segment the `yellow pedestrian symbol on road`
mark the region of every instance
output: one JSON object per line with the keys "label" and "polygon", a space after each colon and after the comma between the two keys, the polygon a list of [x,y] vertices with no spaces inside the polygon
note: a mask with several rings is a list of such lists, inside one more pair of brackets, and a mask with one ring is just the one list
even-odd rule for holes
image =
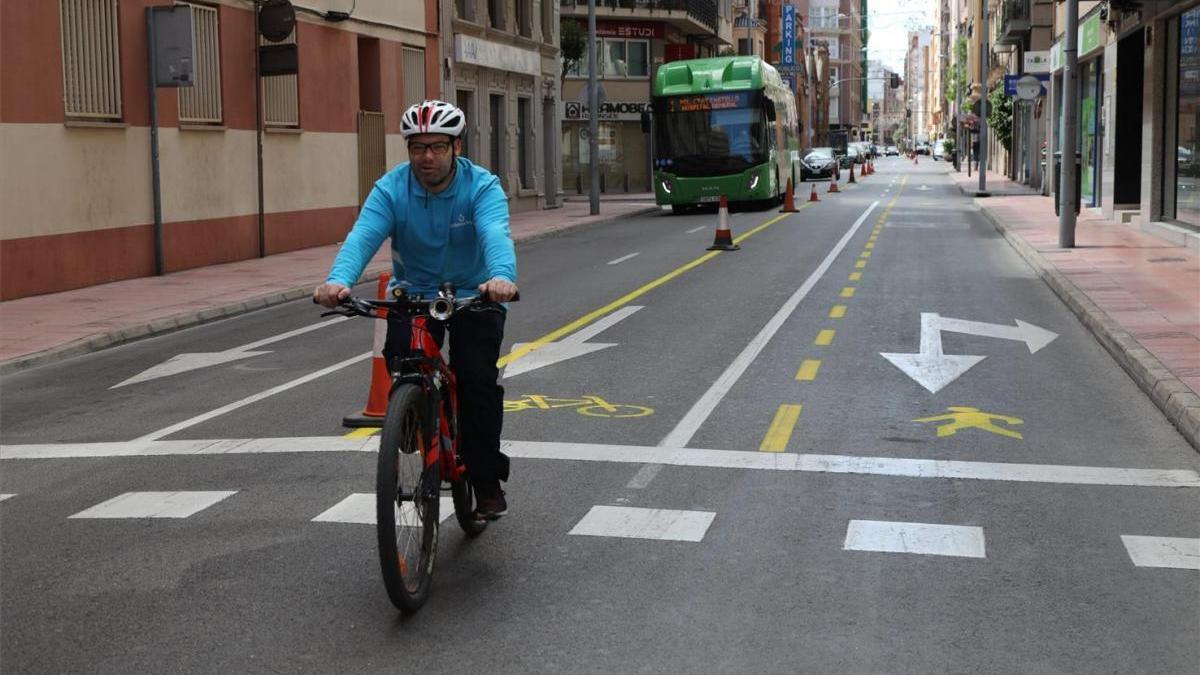
{"label": "yellow pedestrian symbol on road", "polygon": [[915,419],[914,422],[948,422],[937,427],[937,434],[938,438],[954,435],[961,429],[976,428],[992,433],[1020,440],[1024,437],[1018,432],[997,426],[995,422],[1013,426],[1024,424],[1021,418],[984,412],[977,408],[964,406],[949,406],[946,414]]}

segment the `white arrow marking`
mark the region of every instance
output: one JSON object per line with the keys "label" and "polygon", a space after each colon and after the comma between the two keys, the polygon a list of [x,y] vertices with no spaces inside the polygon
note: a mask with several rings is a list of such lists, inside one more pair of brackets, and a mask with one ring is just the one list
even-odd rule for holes
{"label": "white arrow marking", "polygon": [[[546,343],[541,347],[508,364],[503,375],[504,379],[566,360],[611,347],[617,343],[588,343],[584,342],[643,308],[643,306],[626,306],[559,341]],[[526,343],[516,343],[511,350],[516,351],[523,347]]]}
{"label": "white arrow marking", "polygon": [[1056,338],[1057,334],[1017,319],[1015,327],[942,317],[935,313],[921,313],[921,337],[920,352],[916,354],[890,353],[880,354],[932,393],[939,391],[986,357],[971,355],[944,355],[940,332],[947,331],[1025,342],[1031,353],[1035,353]]}
{"label": "white arrow marking", "polygon": [[349,317],[338,317],[333,319],[277,335],[219,352],[201,353],[186,353],[175,356],[162,363],[152,367],[111,387],[113,389],[127,385],[146,381],[256,356],[271,353],[270,351],[251,351],[259,347],[339,323]]}
{"label": "white arrow marking", "polygon": [[921,186],[916,189],[919,191],[928,191],[931,189],[926,186],[927,185],[922,184]]}

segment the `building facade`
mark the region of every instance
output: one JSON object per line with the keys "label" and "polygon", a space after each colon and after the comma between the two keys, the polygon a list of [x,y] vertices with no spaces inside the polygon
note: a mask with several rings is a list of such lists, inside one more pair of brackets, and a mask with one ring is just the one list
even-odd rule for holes
{"label": "building facade", "polygon": [[[606,0],[597,6],[597,61],[600,96],[598,152],[600,193],[636,193],[652,191],[651,144],[641,125],[641,113],[649,109],[653,79],[658,66],[669,60],[710,56],[732,49],[734,37],[731,0]],[[586,194],[590,192],[590,160],[587,55],[564,73],[562,83],[560,142],[562,171],[561,188],[565,194]],[[564,0],[561,9],[564,20],[580,21],[586,29],[587,5],[583,0]]]}
{"label": "building facade", "polygon": [[[295,43],[299,72],[255,80],[255,27],[250,4],[236,0],[191,1],[195,86],[156,89],[162,224],[155,225],[148,84],[146,11],[149,6],[176,4],[165,0],[5,0],[0,5],[0,143],[4,149],[0,197],[0,297],[5,300],[332,243],[344,238],[371,183],[387,168],[407,159],[399,134],[400,115],[408,101],[440,95],[439,39],[437,0],[359,0],[350,18],[329,12],[346,10],[339,0],[307,0],[286,43]],[[261,90],[263,123],[261,224],[259,220],[256,85]]]}
{"label": "building facade", "polygon": [[[813,47],[827,53],[829,82],[826,123],[829,131],[845,131],[849,140],[857,140],[864,114],[863,79],[866,75],[863,69],[862,17],[859,13],[859,0],[809,0],[810,33]],[[828,140],[817,140],[817,145],[826,145]]]}
{"label": "building facade", "polygon": [[442,8],[439,34],[451,36],[442,43],[443,83],[442,96],[465,111],[469,123],[464,134],[465,155],[496,174],[509,198],[510,212],[519,212],[555,206],[560,187],[559,132],[561,63],[559,45],[559,6],[557,0],[456,0]]}

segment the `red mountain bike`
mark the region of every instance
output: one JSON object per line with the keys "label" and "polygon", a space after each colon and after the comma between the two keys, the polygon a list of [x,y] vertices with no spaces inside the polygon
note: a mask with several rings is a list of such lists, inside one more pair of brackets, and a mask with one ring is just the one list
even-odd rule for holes
{"label": "red mountain bike", "polygon": [[449,489],[457,521],[468,537],[478,536],[487,526],[487,521],[474,518],[475,498],[459,448],[457,398],[454,375],[442,357],[441,350],[425,323],[430,320],[446,322],[458,311],[474,311],[489,302],[482,298],[456,299],[453,284],[444,283],[436,298],[426,299],[406,295],[402,289],[393,289],[393,300],[369,300],[351,296],[342,301],[337,309],[321,314],[386,318],[389,314],[402,313],[410,319],[411,329],[410,357],[394,359],[389,365],[392,379],[389,401],[381,432],[376,476],[377,531],[382,575],[389,598],[403,612],[415,612],[428,598],[437,549],[441,491]]}

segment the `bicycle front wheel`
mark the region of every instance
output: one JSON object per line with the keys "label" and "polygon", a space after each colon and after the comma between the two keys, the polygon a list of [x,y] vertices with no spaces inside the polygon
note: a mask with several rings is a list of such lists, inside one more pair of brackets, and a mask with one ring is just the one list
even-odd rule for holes
{"label": "bicycle front wheel", "polygon": [[440,479],[438,462],[425,462],[428,446],[424,431],[424,397],[418,385],[405,385],[392,393],[381,434],[377,468],[377,531],[382,575],[389,598],[396,607],[406,612],[417,611],[428,597],[438,541]]}

